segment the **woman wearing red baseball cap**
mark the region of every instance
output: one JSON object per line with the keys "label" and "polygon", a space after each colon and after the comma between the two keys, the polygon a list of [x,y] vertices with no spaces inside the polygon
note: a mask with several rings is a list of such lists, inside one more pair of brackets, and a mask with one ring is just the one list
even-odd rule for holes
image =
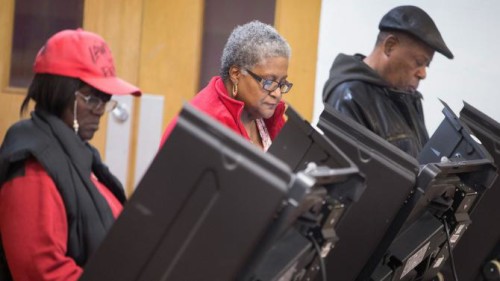
{"label": "woman wearing red baseball cap", "polygon": [[51,37],[38,53],[34,65],[35,75],[20,111],[25,112],[30,100],[35,101],[35,109],[31,114],[31,118],[19,122],[10,127],[0,148],[0,280],[77,280],[88,258],[97,248],[121,210],[126,198],[121,184],[101,161],[98,151],[88,143],[98,129],[100,119],[106,111],[112,110],[117,104],[111,99],[112,95],[141,95],[140,89],[116,77],[113,58],[109,48],[101,37],[93,33],[78,29],[61,31]]}

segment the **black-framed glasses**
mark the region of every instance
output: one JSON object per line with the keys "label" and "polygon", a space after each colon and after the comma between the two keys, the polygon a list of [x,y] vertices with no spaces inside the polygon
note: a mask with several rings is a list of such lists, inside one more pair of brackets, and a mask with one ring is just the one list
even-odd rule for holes
{"label": "black-framed glasses", "polygon": [[288,93],[291,89],[293,85],[293,84],[285,80],[278,82],[271,80],[265,79],[247,69],[246,70],[256,81],[260,83],[263,89],[269,92],[272,92],[279,88],[281,93],[283,94]]}
{"label": "black-framed glasses", "polygon": [[109,112],[116,108],[118,101],[114,100],[105,101],[98,97],[92,94],[90,94],[86,95],[77,90],[75,93],[75,96],[80,96],[85,102],[88,108],[94,111],[101,109],[103,105],[104,106],[104,110],[105,112]]}

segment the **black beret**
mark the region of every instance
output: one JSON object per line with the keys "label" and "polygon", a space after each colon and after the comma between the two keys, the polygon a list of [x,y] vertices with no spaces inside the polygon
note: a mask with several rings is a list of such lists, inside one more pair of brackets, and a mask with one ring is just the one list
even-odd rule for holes
{"label": "black beret", "polygon": [[399,6],[394,8],[384,15],[379,24],[379,30],[395,30],[411,34],[428,45],[436,51],[451,59],[454,57],[452,53],[446,45],[437,27],[431,17],[423,10],[415,6]]}

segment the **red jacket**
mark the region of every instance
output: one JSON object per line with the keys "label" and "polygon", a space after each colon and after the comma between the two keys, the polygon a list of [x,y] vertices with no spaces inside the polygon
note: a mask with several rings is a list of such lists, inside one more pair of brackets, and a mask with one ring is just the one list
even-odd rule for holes
{"label": "red jacket", "polygon": [[[241,120],[241,115],[244,107],[244,103],[229,96],[221,77],[217,76],[212,78],[208,85],[195,96],[190,102],[191,104],[214,118],[231,129],[238,134],[249,140],[251,140],[247,133]],[[284,117],[285,105],[283,101],[280,101],[272,117],[264,120],[270,136],[271,140],[275,138],[284,125],[285,121]],[[161,145],[162,145],[168,137],[175,126],[177,117],[167,126],[162,138]]]}
{"label": "red jacket", "polygon": [[[24,175],[16,177],[4,184],[0,190],[0,227],[4,249],[8,256],[7,260],[13,279],[17,281],[40,280],[52,280],[77,281],[82,272],[82,268],[77,265],[74,260],[66,255],[68,232],[67,216],[62,198],[54,182],[39,163],[33,159],[26,162]],[[108,203],[114,217],[118,216],[122,209],[122,205],[110,191],[92,175],[91,180]]]}

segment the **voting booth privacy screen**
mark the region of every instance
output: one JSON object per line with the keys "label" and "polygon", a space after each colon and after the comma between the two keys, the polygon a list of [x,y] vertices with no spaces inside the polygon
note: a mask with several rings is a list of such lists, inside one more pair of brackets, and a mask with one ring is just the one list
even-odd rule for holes
{"label": "voting booth privacy screen", "polygon": [[[296,280],[312,279],[319,274],[322,257],[327,256],[331,247],[338,239],[333,229],[342,216],[345,204],[354,200],[364,187],[364,180],[353,163],[329,144],[320,147],[329,154],[330,160],[323,163],[306,149],[293,148],[294,155],[303,154],[298,161],[283,161],[269,153],[265,153],[210,117],[190,106],[185,105],[170,136],[162,147],[99,249],[89,260],[81,280],[258,280],[277,280],[289,278]],[[297,138],[310,139],[306,133],[298,133]],[[284,147],[276,146],[276,154]]]}

